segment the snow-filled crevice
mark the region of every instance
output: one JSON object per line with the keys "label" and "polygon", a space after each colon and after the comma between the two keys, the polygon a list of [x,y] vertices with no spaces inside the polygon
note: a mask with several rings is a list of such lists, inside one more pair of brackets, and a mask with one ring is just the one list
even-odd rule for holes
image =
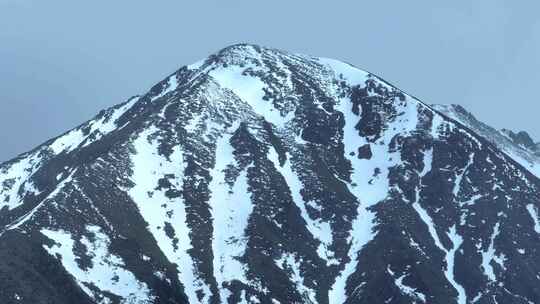
{"label": "snow-filled crevice", "polygon": [[457,172],[456,175],[455,181],[454,183],[453,194],[456,200],[457,200],[461,189],[462,180],[466,175],[470,167],[473,163],[474,159],[474,153],[470,153],[468,162],[466,165],[459,174]]}
{"label": "snow-filled crevice", "polygon": [[[500,232],[499,228],[500,224],[498,222],[493,229],[493,232],[490,238],[490,242],[489,246],[485,251],[481,252],[482,258],[482,267],[486,276],[490,281],[495,282],[497,279],[493,268],[491,264],[493,261],[497,263],[501,263],[501,260],[504,261],[504,255],[496,255],[496,251],[494,247],[494,242],[496,238]],[[500,266],[504,268],[504,264]]]}
{"label": "snow-filled crevice", "polygon": [[287,157],[287,161],[281,166],[279,161],[279,157],[277,153],[274,149],[269,149],[268,158],[273,162],[274,166],[286,181],[290,189],[293,201],[298,208],[309,232],[310,232],[314,239],[320,242],[317,252],[320,257],[325,260],[328,266],[340,263],[334,256],[334,252],[330,250],[330,248],[333,242],[332,229],[329,222],[322,221],[321,219],[312,219],[307,210],[306,205],[310,202],[305,202],[301,194],[301,190],[303,189],[303,185],[298,175],[294,172],[290,161],[290,157]]}
{"label": "snow-filled crevice", "polygon": [[[180,146],[175,146],[169,158],[159,154],[158,149],[158,138],[150,138],[158,133],[158,129],[152,126],[143,131],[133,142],[135,153],[131,155],[133,188],[127,191],[137,206],[142,217],[148,224],[148,230],[153,236],[161,250],[170,262],[178,264],[179,280],[184,286],[185,292],[191,302],[195,303],[200,302],[196,292],[202,293],[207,300],[211,295],[210,289],[199,276],[192,257],[188,252],[193,246],[189,237],[190,229],[186,221],[186,208],[183,197],[168,198],[164,191],[156,189],[160,180],[166,176],[174,177],[168,181],[179,190],[182,186],[185,166],[183,154]],[[163,227],[169,224],[174,232],[175,237],[171,238]]]}
{"label": "snow-filled crevice", "polygon": [[[412,206],[426,226],[436,246],[445,253],[446,267],[444,273],[446,278],[458,293],[457,302],[459,304],[465,304],[467,300],[465,289],[456,281],[454,276],[455,264],[455,255],[457,251],[461,246],[463,242],[463,238],[458,233],[455,225],[450,228],[447,234],[452,243],[452,247],[449,251],[445,248],[439,238],[435,223],[428,213],[420,204],[420,186],[418,186],[416,190],[416,199],[413,203]],[[432,170],[433,155],[433,151],[424,152],[424,168],[419,174],[422,179],[428,172]],[[472,160],[472,156],[469,163],[464,169],[458,179],[462,178],[466,171]],[[454,188],[454,195],[458,194],[460,182],[456,182],[457,188]],[[433,137],[437,136],[438,132],[433,131]]]}
{"label": "snow-filled crevice", "polygon": [[452,226],[447,234],[452,243],[452,247],[449,251],[444,247],[439,238],[435,224],[425,209],[424,210],[418,202],[414,202],[413,207],[418,214],[421,220],[425,223],[432,238],[436,246],[445,253],[446,267],[444,271],[446,278],[458,293],[457,302],[459,304],[465,304],[467,300],[465,289],[456,281],[454,276],[455,254],[463,242],[462,237],[457,232],[455,226]]}
{"label": "snow-filled crevice", "polygon": [[537,208],[532,204],[528,204],[526,207],[534,223],[534,228],[535,232],[540,234],[540,225],[539,216],[537,210]]}
{"label": "snow-filled crevice", "polygon": [[213,228],[212,247],[214,258],[213,262],[214,276],[218,284],[221,301],[225,303],[232,293],[224,286],[236,279],[249,286],[250,282],[246,277],[246,268],[240,261],[246,250],[247,242],[246,231],[249,218],[253,210],[253,206],[248,189],[247,171],[249,167],[242,170],[234,182],[232,187],[227,183],[225,173],[228,166],[236,164],[233,153],[233,148],[230,143],[233,132],[239,127],[235,124],[217,140],[216,145],[215,165],[211,172],[212,180],[209,187],[211,197],[209,203],[211,210]]}
{"label": "snow-filled crevice", "polygon": [[396,277],[395,273],[388,266],[387,270],[394,280],[395,285],[399,288],[402,293],[410,297],[414,300],[413,304],[418,302],[421,303],[427,303],[425,294],[424,294],[420,292],[416,289],[409,286],[408,286],[402,282],[407,276],[407,274],[404,274],[398,277]]}

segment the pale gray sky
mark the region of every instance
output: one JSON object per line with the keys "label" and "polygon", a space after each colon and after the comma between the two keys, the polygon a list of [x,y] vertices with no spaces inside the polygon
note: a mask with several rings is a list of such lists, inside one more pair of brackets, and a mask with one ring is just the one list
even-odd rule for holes
{"label": "pale gray sky", "polygon": [[537,120],[540,104],[536,89],[540,82],[540,3],[536,1],[467,0],[445,1],[336,1],[279,0],[269,1],[235,0],[224,1],[138,0],[102,0],[84,1],[62,0],[0,0],[0,161],[8,159],[90,118],[101,109],[121,102],[133,95],[144,92],[152,85],[182,65],[189,64],[233,43],[249,42],[296,52],[340,59],[377,74],[428,103],[459,103],[493,126],[527,130],[540,141],[540,125]]}

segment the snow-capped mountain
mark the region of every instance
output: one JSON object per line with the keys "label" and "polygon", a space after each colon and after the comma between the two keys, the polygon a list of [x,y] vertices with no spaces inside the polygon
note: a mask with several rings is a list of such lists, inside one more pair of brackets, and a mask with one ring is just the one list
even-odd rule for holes
{"label": "snow-capped mountain", "polygon": [[540,217],[540,179],[473,129],[406,94],[376,76],[335,60],[303,56],[241,43],[227,48],[193,65],[183,67],[143,94],[102,112],[88,122],[0,166],[0,298],[2,303],[332,303],[540,303]]}

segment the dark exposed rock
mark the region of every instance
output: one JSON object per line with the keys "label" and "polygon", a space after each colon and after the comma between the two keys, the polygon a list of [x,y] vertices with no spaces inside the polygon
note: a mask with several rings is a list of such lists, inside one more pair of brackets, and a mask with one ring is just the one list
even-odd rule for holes
{"label": "dark exposed rock", "polygon": [[371,146],[368,144],[366,144],[358,148],[358,150],[357,157],[360,159],[371,159],[372,155]]}

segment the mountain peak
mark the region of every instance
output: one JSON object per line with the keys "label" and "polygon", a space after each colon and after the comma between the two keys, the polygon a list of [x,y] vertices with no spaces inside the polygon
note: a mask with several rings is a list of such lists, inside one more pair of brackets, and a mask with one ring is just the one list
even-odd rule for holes
{"label": "mountain peak", "polygon": [[540,303],[540,265],[534,262],[540,249],[540,180],[489,141],[443,111],[437,111],[373,75],[336,60],[297,55],[241,43],[222,50],[197,63],[182,68],[152,87],[150,91],[99,113],[96,117],[0,167],[0,299],[5,303],[109,303],[205,303],[307,303],[328,304],[357,303],[492,303]]}
{"label": "mountain peak", "polygon": [[248,43],[236,43],[231,45],[230,45],[223,48],[217,52],[218,55],[222,55],[229,54],[233,55],[234,54],[238,55],[243,54],[251,54],[263,52],[265,50],[267,50],[267,48],[261,46],[256,44]]}
{"label": "mountain peak", "polygon": [[261,60],[263,56],[268,58],[268,54],[278,54],[276,53],[286,54],[286,52],[275,49],[266,48],[259,45],[247,43],[238,43],[226,47],[210,55],[203,60],[188,66],[192,69],[200,67],[204,65],[207,66],[212,64],[217,65],[234,65],[243,66],[251,64],[259,65],[264,63]]}

